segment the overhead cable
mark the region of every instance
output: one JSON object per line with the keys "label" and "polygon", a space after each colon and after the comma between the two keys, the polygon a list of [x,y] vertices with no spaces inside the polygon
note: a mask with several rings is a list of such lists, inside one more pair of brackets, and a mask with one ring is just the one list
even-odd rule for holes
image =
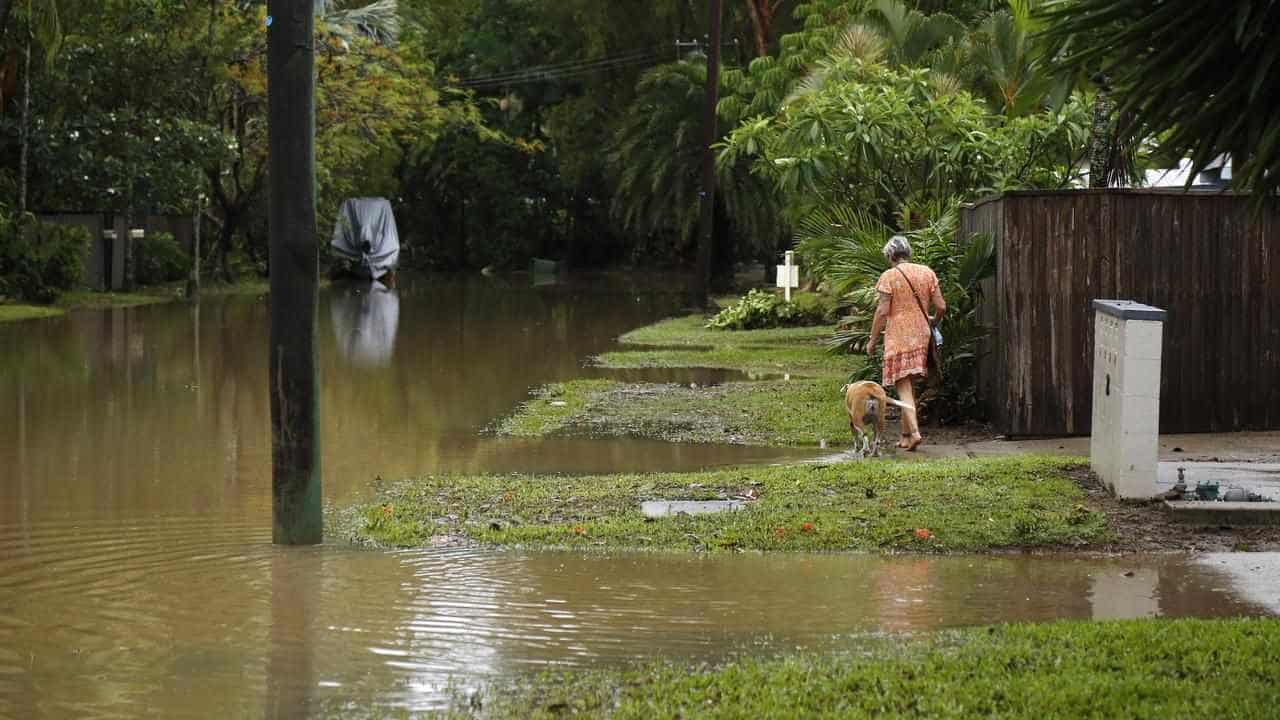
{"label": "overhead cable", "polygon": [[557,80],[578,76],[600,71],[653,62],[659,59],[662,53],[656,49],[634,51],[616,56],[552,65],[536,66],[522,70],[463,80],[458,84],[462,87],[489,87],[498,85]]}

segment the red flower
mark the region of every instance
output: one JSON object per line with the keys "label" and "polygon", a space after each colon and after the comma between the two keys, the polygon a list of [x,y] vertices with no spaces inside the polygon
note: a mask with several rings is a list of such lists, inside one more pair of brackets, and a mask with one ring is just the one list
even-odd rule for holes
{"label": "red flower", "polygon": [[388,516],[392,515],[393,511],[393,507],[389,505],[382,505],[382,511],[384,516]]}
{"label": "red flower", "polygon": [[804,522],[801,527],[802,532],[813,532],[814,528],[813,524],[809,522]]}
{"label": "red flower", "polygon": [[585,528],[581,526],[576,526],[572,529],[575,535],[583,535],[585,532]]}
{"label": "red flower", "polygon": [[927,529],[923,528],[919,528],[914,531],[915,537],[922,540],[928,540],[932,537],[932,533]]}

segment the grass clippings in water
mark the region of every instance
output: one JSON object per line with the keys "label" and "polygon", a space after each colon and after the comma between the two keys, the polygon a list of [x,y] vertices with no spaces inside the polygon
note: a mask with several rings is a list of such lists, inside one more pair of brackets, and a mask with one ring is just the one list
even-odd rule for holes
{"label": "grass clippings in water", "polygon": [[[502,545],[604,549],[823,551],[828,550],[946,552],[1086,545],[1106,538],[1105,517],[1082,506],[1084,493],[1068,474],[1081,465],[1079,459],[1024,456],[1008,458],[901,463],[884,461],[830,466],[807,465],[744,467],[698,473],[634,474],[581,477],[545,476],[428,476],[384,488],[375,501],[346,512],[345,533],[355,541],[386,546],[421,546],[456,540]],[[717,514],[646,519],[639,507],[648,500],[710,500],[746,499],[745,509]]]}
{"label": "grass clippings in water", "polygon": [[560,671],[498,686],[455,701],[451,717],[612,718],[998,718],[1032,720],[1056,718],[1226,718],[1275,718],[1276,689],[1280,682],[1280,620],[1142,620],[1015,625],[948,631],[912,640],[889,638],[866,641],[861,649],[839,653],[797,652],[774,658],[745,657],[714,666],[692,666],[660,661],[625,670]]}

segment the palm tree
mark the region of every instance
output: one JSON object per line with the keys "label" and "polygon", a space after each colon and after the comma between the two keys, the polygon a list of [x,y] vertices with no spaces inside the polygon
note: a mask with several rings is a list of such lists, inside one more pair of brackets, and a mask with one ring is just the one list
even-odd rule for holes
{"label": "palm tree", "polygon": [[[637,96],[618,127],[606,159],[616,179],[611,212],[618,221],[639,236],[685,248],[691,243],[699,223],[699,162],[703,147],[701,112],[707,71],[704,62],[664,64],[644,74],[637,86]],[[742,165],[731,163],[717,167],[717,270],[726,270],[725,251],[774,250],[780,237],[775,196],[764,180]],[[725,220],[731,221],[732,235],[728,234]]]}
{"label": "palm tree", "polygon": [[382,45],[393,45],[399,37],[401,22],[398,0],[375,0],[363,5],[346,7],[347,3],[340,3],[335,0],[314,0],[316,13],[329,31],[348,39],[354,34],[358,34]]}
{"label": "palm tree", "polygon": [[[20,214],[27,212],[27,206],[30,142],[31,96],[31,57],[33,44],[44,49],[43,64],[48,66],[60,51],[63,35],[57,0],[43,0],[38,4],[28,0],[26,16],[27,35],[23,55],[23,98],[20,123],[20,150],[18,210]],[[3,10],[6,14],[10,11],[7,5]]]}
{"label": "palm tree", "polygon": [[1121,133],[1162,137],[1161,148],[1171,155],[1191,157],[1194,175],[1223,153],[1232,155],[1235,183],[1252,189],[1261,197],[1280,188],[1280,59],[1272,29],[1280,26],[1280,5],[1270,0],[1235,0],[1213,3],[1196,0],[1047,0],[1040,13],[1047,39],[1053,44],[1064,67],[1084,71],[1095,68],[1109,79],[1122,122]]}

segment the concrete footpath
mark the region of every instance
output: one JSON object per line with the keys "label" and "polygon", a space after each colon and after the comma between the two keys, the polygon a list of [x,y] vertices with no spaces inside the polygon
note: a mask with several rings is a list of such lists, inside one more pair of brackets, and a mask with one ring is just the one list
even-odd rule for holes
{"label": "concrete footpath", "polygon": [[[1280,500],[1280,432],[1250,432],[1246,433],[1226,433],[1162,435],[1159,441],[1159,463],[1157,482],[1159,488],[1171,487],[1177,482],[1180,469],[1186,486],[1193,488],[1200,481],[1217,481],[1223,490],[1235,487],[1258,493],[1273,500]],[[921,447],[916,454],[929,458],[1004,456],[1018,454],[1051,454],[1089,456],[1089,437],[1073,437],[1054,439],[1009,440],[998,439],[954,442]]]}
{"label": "concrete footpath", "polygon": [[[1217,481],[1223,490],[1236,487],[1259,493],[1270,499],[1280,500],[1280,431],[1200,434],[1162,435],[1159,442],[1158,490],[1174,486],[1180,469],[1185,483],[1190,487],[1203,480]],[[925,443],[913,454],[887,448],[884,455],[904,460],[994,457],[1022,454],[1068,455],[1088,457],[1090,438],[1082,437],[1008,440],[980,436],[973,433],[958,435],[944,429],[931,434],[926,432]],[[850,450],[822,456],[814,461],[822,465],[859,461]]]}

